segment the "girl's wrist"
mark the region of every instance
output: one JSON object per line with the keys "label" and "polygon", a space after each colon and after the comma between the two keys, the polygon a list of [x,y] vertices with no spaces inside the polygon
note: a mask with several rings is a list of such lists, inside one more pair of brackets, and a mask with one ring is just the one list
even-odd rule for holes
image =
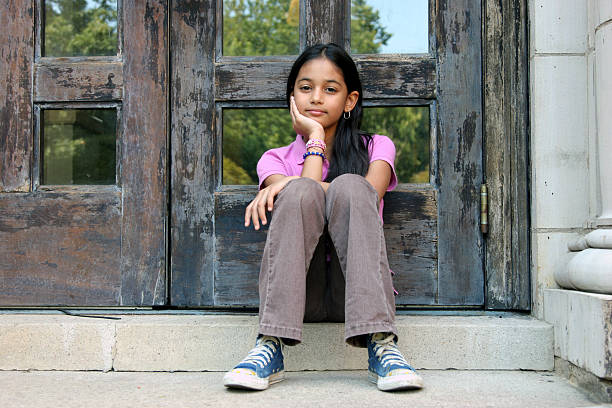
{"label": "girl's wrist", "polygon": [[326,140],[325,139],[325,133],[323,132],[316,131],[314,132],[308,136],[308,140],[316,139],[322,141]]}

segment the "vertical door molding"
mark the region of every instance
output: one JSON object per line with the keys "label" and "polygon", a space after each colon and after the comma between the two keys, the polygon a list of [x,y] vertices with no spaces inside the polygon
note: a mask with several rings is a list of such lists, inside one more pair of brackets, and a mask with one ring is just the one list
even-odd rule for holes
{"label": "vertical door molding", "polygon": [[218,164],[215,123],[214,70],[216,35],[216,0],[199,1],[177,0],[172,2],[171,19],[171,45],[176,52],[171,52],[172,80],[171,100],[172,118],[171,123],[172,173],[171,184],[171,303],[175,306],[213,305],[214,249],[214,223],[215,215],[214,194],[217,183],[217,169]]}
{"label": "vertical door molding", "polygon": [[528,71],[527,0],[504,0],[498,1],[486,0],[483,6],[485,39],[483,43],[484,77],[484,121],[485,143],[484,149],[485,171],[489,197],[489,232],[486,239],[485,268],[486,283],[485,306],[489,309],[530,310],[530,261],[528,161],[529,119]]}
{"label": "vertical door molding", "polygon": [[327,43],[332,42],[345,47],[348,43],[348,29],[347,25],[350,24],[350,0],[321,1],[319,0],[302,0],[300,14],[300,45],[301,51],[308,46],[318,43]]}
{"label": "vertical door molding", "polygon": [[[166,303],[166,276],[165,253],[167,209],[166,198],[167,156],[167,95],[168,89],[167,29],[168,7],[167,0],[156,0],[145,3],[135,0],[123,0],[124,38],[124,90],[121,148],[120,182],[123,193],[123,208],[121,252],[121,305],[160,305]],[[142,110],[146,106],[146,115]]]}
{"label": "vertical door molding", "polygon": [[482,134],[481,87],[472,85],[481,83],[481,49],[472,45],[481,43],[481,3],[469,0],[457,1],[441,0],[436,2],[436,38],[438,49],[439,74],[437,78],[438,88],[438,117],[437,121],[439,165],[438,179],[440,208],[438,221],[439,231],[439,276],[439,303],[463,305],[483,305],[483,245],[479,227],[479,187],[482,182]]}
{"label": "vertical door molding", "polygon": [[0,192],[30,192],[31,185],[32,129],[32,66],[34,55],[34,4],[32,0],[17,0],[3,6],[0,10],[0,23],[2,27],[0,31],[0,54],[2,58],[2,64],[0,72],[0,154],[2,158],[0,165]]}

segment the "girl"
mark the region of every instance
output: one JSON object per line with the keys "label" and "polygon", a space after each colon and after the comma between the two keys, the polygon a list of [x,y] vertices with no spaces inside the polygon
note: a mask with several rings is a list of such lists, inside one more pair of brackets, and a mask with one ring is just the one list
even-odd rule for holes
{"label": "girl", "polygon": [[255,346],[243,361],[225,375],[223,384],[228,387],[262,390],[284,378],[283,346],[301,343],[303,322],[325,321],[345,322],[345,341],[351,345],[368,349],[369,376],[382,391],[422,387],[422,379],[406,361],[396,346],[395,303],[382,226],[383,195],[398,184],[394,170],[395,146],[386,136],[368,134],[358,131],[362,115],[362,87],[355,64],[348,54],[335,44],[319,44],[307,48],[296,60],[288,77],[286,97],[297,138],[291,145],[270,150],[263,154],[257,166],[261,190],[245,211],[245,228],[252,222],[256,230],[268,222],[266,210],[274,215],[269,228],[259,278],[259,333]]}

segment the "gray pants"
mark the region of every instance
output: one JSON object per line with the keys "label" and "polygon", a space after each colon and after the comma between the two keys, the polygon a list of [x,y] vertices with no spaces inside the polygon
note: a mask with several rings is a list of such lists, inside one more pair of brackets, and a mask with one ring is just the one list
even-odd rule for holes
{"label": "gray pants", "polygon": [[[395,302],[382,225],[378,212],[378,193],[364,177],[352,174],[345,174],[336,178],[325,192],[318,183],[308,178],[292,179],[276,197],[261,266],[259,281],[260,306],[259,311],[260,334],[282,337],[285,344],[294,345],[301,342],[303,322],[326,321],[345,322],[345,341],[353,346],[365,347],[365,334],[377,332],[392,332],[397,335],[395,327]],[[331,261],[327,262],[327,252],[331,252]]]}

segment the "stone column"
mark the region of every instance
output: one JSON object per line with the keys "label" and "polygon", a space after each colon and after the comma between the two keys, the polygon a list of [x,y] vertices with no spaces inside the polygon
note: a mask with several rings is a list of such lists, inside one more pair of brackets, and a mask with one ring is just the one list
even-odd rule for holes
{"label": "stone column", "polygon": [[612,226],[612,2],[608,0],[599,0],[596,7],[595,24],[595,85],[597,124],[597,141],[600,191],[601,197],[601,207],[600,218],[602,223]]}
{"label": "stone column", "polygon": [[597,211],[593,224],[600,227],[569,245],[570,251],[576,252],[566,268],[557,269],[554,274],[555,280],[561,287],[589,292],[612,294],[612,74],[612,2],[608,0],[589,0],[589,36],[593,39],[589,42],[594,49],[594,72],[592,73],[593,83],[588,89],[595,97],[595,106],[589,106],[590,113],[595,109],[596,136],[597,140],[595,154],[591,155],[592,162],[597,166],[597,194],[593,195],[598,202],[592,207]]}

